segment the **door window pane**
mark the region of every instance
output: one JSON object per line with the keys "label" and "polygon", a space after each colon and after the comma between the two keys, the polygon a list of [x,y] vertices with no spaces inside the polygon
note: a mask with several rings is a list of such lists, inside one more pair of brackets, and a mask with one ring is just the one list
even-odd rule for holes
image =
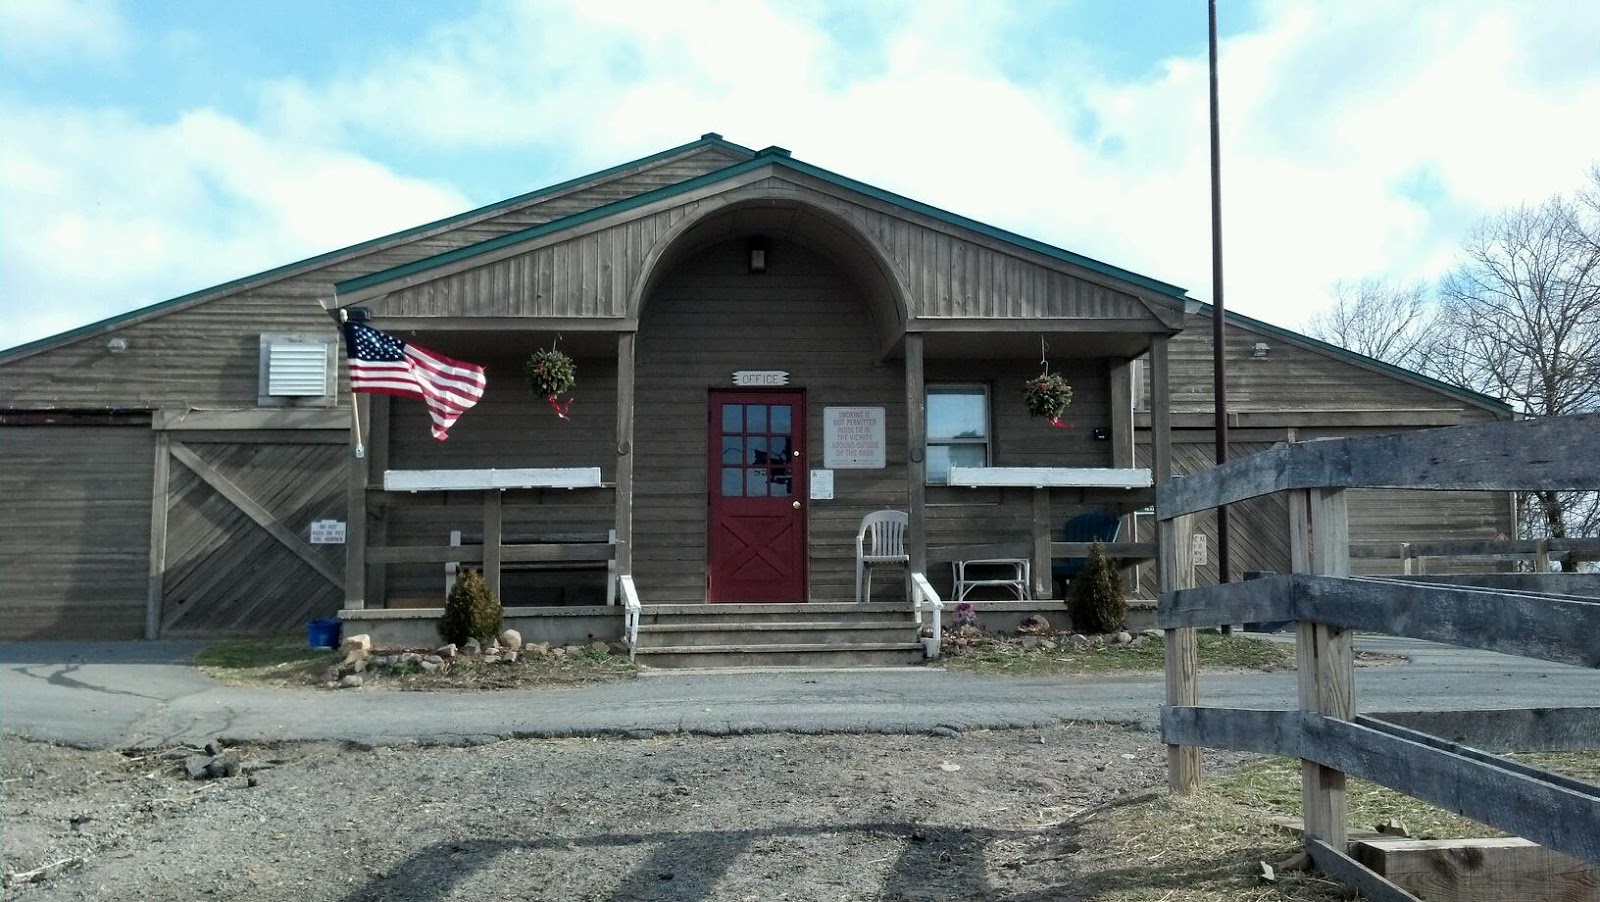
{"label": "door window pane", "polygon": [[766,405],[753,405],[746,405],[747,415],[746,431],[750,433],[763,433],[767,431],[767,415],[768,409]]}
{"label": "door window pane", "polygon": [[743,439],[737,436],[724,436],[721,440],[722,445],[721,462],[725,465],[742,463],[744,454]]}
{"label": "door window pane", "polygon": [[790,433],[792,428],[791,417],[792,408],[788,405],[773,405],[770,410],[770,432],[775,434],[786,435]]}
{"label": "door window pane", "polygon": [[746,492],[747,497],[764,497],[767,493],[767,471],[765,466],[747,469]]}
{"label": "door window pane", "polygon": [[743,433],[743,405],[737,404],[724,404],[722,408],[722,433]]}
{"label": "door window pane", "polygon": [[740,467],[723,467],[721,471],[721,497],[739,497],[743,496],[744,469]]}
{"label": "door window pane", "polygon": [[750,436],[747,441],[749,456],[745,462],[758,466],[764,466],[769,462],[767,446],[767,438],[763,436]]}

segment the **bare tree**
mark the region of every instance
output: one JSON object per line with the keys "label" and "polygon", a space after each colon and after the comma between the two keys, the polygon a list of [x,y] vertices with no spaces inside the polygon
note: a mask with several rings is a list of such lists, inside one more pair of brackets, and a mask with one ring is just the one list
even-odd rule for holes
{"label": "bare tree", "polygon": [[[1537,205],[1516,207],[1484,222],[1465,244],[1463,262],[1440,284],[1439,337],[1429,364],[1435,375],[1503,400],[1527,416],[1556,416],[1600,410],[1600,196],[1600,177],[1597,173],[1595,191],[1571,201],[1557,196]],[[1593,494],[1538,492],[1525,507],[1524,528],[1528,534],[1557,537],[1596,534],[1600,509]]]}
{"label": "bare tree", "polygon": [[1435,309],[1424,283],[1401,284],[1379,279],[1364,279],[1355,283],[1341,281],[1334,286],[1334,306],[1313,316],[1308,323],[1307,332],[1311,336],[1373,358],[1419,371],[1427,369],[1436,332]]}

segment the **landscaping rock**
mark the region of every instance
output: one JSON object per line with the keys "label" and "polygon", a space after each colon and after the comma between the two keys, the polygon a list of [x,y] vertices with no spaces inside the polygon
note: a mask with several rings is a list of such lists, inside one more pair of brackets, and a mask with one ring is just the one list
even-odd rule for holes
{"label": "landscaping rock", "polygon": [[1031,614],[1021,620],[1017,629],[1017,633],[1030,634],[1039,634],[1049,632],[1051,628],[1048,619],[1039,614]]}
{"label": "landscaping rock", "polygon": [[213,739],[204,744],[204,750],[205,754],[212,756],[220,755],[224,750],[219,740]]}
{"label": "landscaping rock", "polygon": [[959,731],[952,727],[944,725],[940,725],[930,729],[930,735],[945,738],[955,738],[959,737]]}
{"label": "landscaping rock", "polygon": [[642,740],[654,737],[654,731],[649,729],[633,729],[626,731],[625,735],[629,738]]}
{"label": "landscaping rock", "polygon": [[368,660],[358,660],[351,664],[348,668],[351,673],[361,673],[365,671],[369,665]]}
{"label": "landscaping rock", "polygon": [[484,648],[485,653],[497,653],[501,647],[497,638],[491,638]]}
{"label": "landscaping rock", "polygon": [[440,647],[436,651],[436,655],[442,658],[453,658],[457,656],[457,646],[452,643]]}
{"label": "landscaping rock", "polygon": [[372,641],[370,635],[366,634],[358,634],[345,637],[340,645],[339,650],[346,653],[358,649],[369,653],[372,649]]}
{"label": "landscaping rock", "polygon": [[1163,630],[1151,628],[1153,629],[1146,629],[1141,631],[1140,635],[1151,639],[1155,639],[1159,640],[1164,639],[1164,634]]}
{"label": "landscaping rock", "polygon": [[501,658],[506,663],[514,663],[518,660],[520,652],[514,650],[509,650],[502,653]]}
{"label": "landscaping rock", "polygon": [[333,682],[338,680],[341,675],[339,667],[334,666],[326,668],[323,674],[324,682]]}
{"label": "landscaping rock", "polygon": [[1020,645],[1023,650],[1034,650],[1038,648],[1043,644],[1043,640],[1036,636],[1032,635],[1027,635],[1020,638]]}
{"label": "landscaping rock", "polygon": [[207,755],[189,755],[184,760],[185,772],[190,779],[205,779],[208,775],[207,770],[211,757]]}
{"label": "landscaping rock", "polygon": [[442,662],[438,662],[433,660],[425,659],[418,664],[422,671],[430,673],[439,671],[443,666]]}
{"label": "landscaping rock", "polygon": [[406,652],[399,655],[398,663],[419,663],[424,659],[421,654],[414,652]]}
{"label": "landscaping rock", "polygon": [[501,632],[498,639],[499,645],[504,648],[519,649],[523,646],[523,639],[519,631],[508,628]]}
{"label": "landscaping rock", "polygon": [[1079,634],[1073,634],[1067,638],[1067,643],[1075,650],[1083,651],[1094,647],[1095,643],[1086,636]]}
{"label": "landscaping rock", "polygon": [[432,663],[438,665],[442,665],[444,661],[443,657],[438,655],[428,655],[423,658],[423,663]]}
{"label": "landscaping rock", "polygon": [[541,657],[548,656],[552,651],[550,643],[547,642],[531,643],[528,650]]}
{"label": "landscaping rock", "polygon": [[364,681],[363,676],[359,674],[351,674],[343,677],[339,680],[338,684],[340,688],[358,688],[362,686]]}
{"label": "landscaping rock", "polygon": [[566,654],[570,656],[574,656],[580,654],[582,650],[578,645],[568,645],[563,647]]}
{"label": "landscaping rock", "polygon": [[588,644],[588,649],[602,654],[609,653],[610,649],[609,645],[604,641],[596,640]]}
{"label": "landscaping rock", "polygon": [[549,656],[557,658],[564,657],[567,653],[567,647],[553,647],[548,650]]}
{"label": "landscaping rock", "polygon": [[502,659],[500,655],[492,652],[491,653],[487,653],[482,656],[482,662],[485,664],[499,663]]}
{"label": "landscaping rock", "polygon": [[367,660],[371,653],[368,649],[358,648],[352,648],[346,651],[340,665],[341,666],[347,667],[359,662]]}
{"label": "landscaping rock", "polygon": [[1123,645],[1131,643],[1132,639],[1132,635],[1126,631],[1120,631],[1114,635],[1114,642],[1119,645]]}
{"label": "landscaping rock", "polygon": [[480,653],[481,648],[480,644],[476,638],[469,638],[462,646],[463,653],[470,655],[475,655]]}
{"label": "landscaping rock", "polygon": [[224,754],[212,758],[206,765],[206,775],[211,778],[223,778],[237,776],[240,770],[240,762],[231,755]]}

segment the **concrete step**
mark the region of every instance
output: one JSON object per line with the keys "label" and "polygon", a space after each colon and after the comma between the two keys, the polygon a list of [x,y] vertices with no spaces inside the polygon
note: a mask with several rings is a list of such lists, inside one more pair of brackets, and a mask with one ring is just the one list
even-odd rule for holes
{"label": "concrete step", "polygon": [[808,621],[890,621],[910,623],[912,615],[909,603],[817,603],[649,604],[643,604],[641,612],[641,624],[748,623],[774,623]]}
{"label": "concrete step", "polygon": [[832,620],[781,622],[762,622],[641,624],[639,636],[641,650],[656,646],[757,645],[820,645],[853,646],[865,643],[892,643],[910,641],[916,638],[915,625],[908,619],[903,621],[867,620],[852,621]]}
{"label": "concrete step", "polygon": [[748,644],[664,646],[638,649],[635,661],[645,667],[665,669],[727,669],[747,667],[877,667],[910,665],[924,660],[920,642],[902,642],[843,644]]}

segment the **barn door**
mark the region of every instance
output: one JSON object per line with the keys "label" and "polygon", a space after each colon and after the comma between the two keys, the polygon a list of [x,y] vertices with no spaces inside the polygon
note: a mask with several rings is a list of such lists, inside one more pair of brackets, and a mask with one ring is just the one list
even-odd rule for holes
{"label": "barn door", "polygon": [[708,423],[708,483],[707,600],[722,602],[797,602],[806,600],[806,510],[803,394],[790,392],[751,392],[722,390],[711,392]]}

